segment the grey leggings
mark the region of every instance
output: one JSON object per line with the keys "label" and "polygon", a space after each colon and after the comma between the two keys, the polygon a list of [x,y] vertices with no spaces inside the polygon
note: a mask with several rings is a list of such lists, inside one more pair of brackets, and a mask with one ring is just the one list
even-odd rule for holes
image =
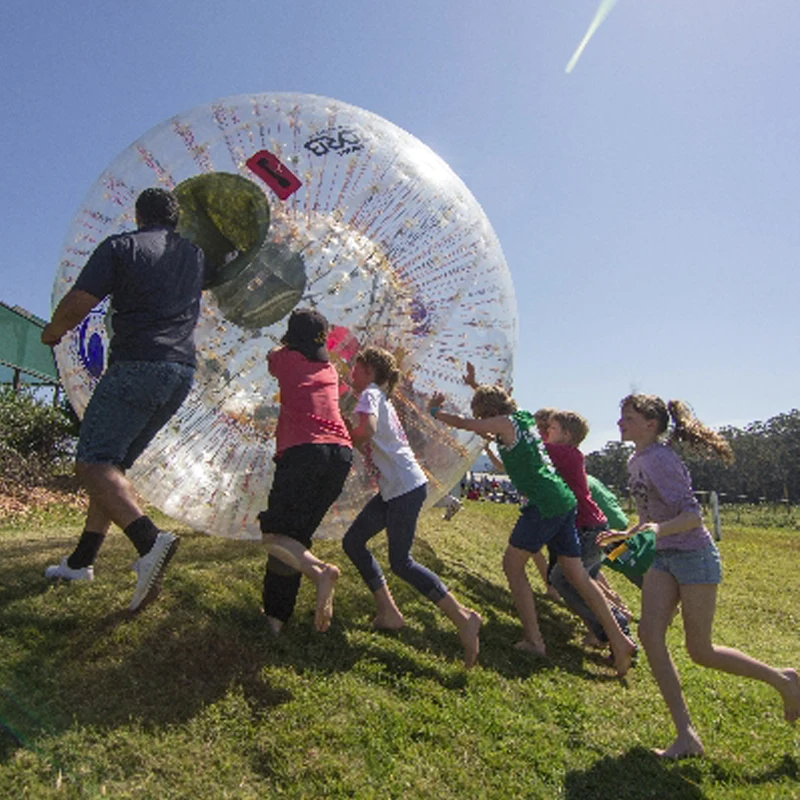
{"label": "grey leggings", "polygon": [[386,581],[380,566],[366,546],[367,542],[385,528],[387,533],[390,566],[393,573],[413,586],[432,602],[437,603],[447,594],[447,589],[436,574],[414,561],[410,554],[418,517],[427,493],[427,483],[407,493],[385,502],[379,494],[373,497],[364,507],[345,534],[342,545],[345,552],[356,567],[370,590],[374,592],[382,587]]}
{"label": "grey leggings", "polygon": [[[591,631],[602,642],[607,641],[607,636],[602,626],[582,596],[567,579],[558,563],[550,572],[549,580],[553,587],[558,591],[565,603],[570,609],[584,620]],[[590,577],[595,578],[599,572],[602,565],[603,553],[595,541],[597,535],[603,528],[582,529],[579,534],[581,545],[581,560]],[[623,631],[628,631],[628,625],[626,618],[616,607],[612,606],[611,611]]]}

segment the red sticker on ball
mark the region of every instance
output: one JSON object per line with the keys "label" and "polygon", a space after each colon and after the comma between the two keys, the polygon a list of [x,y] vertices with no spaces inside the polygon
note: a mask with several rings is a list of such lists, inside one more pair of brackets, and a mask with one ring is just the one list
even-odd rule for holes
{"label": "red sticker on ball", "polygon": [[247,167],[265,182],[281,200],[285,200],[300,188],[302,183],[275,155],[266,150],[262,150],[250,157],[246,163]]}

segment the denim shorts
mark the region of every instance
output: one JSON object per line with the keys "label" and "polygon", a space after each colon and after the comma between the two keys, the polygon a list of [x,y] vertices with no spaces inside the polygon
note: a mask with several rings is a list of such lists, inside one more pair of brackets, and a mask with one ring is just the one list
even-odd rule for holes
{"label": "denim shorts", "polygon": [[81,424],[76,456],[78,462],[89,464],[113,464],[124,470],[130,468],[159,431],[175,413],[188,395],[193,382],[194,368],[184,364],[169,362],[121,361],[111,364],[100,380],[90,400]]}
{"label": "denim shorts", "polygon": [[547,519],[542,519],[538,510],[534,505],[530,504],[522,509],[509,539],[509,545],[535,554],[546,544],[552,557],[558,556],[581,557],[581,546],[576,526],[576,508],[566,514]]}
{"label": "denim shorts", "polygon": [[707,546],[700,550],[689,550],[667,549],[657,550],[651,569],[656,569],[671,574],[679,585],[694,584],[721,584],[722,574],[721,560],[718,549],[714,542],[710,542]]}

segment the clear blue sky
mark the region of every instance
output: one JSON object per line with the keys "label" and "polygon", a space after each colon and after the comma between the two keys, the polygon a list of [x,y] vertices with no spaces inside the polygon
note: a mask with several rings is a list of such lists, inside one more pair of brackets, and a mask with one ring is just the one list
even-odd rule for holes
{"label": "clear blue sky", "polygon": [[798,99],[800,4],[793,0],[731,3],[727,0],[619,0],[569,76],[564,69],[594,15],[598,0],[510,0],[497,4],[469,0],[289,2],[262,0],[59,3],[39,0],[5,0],[0,29],[2,178],[0,182],[0,300],[49,317],[50,293],[62,241],[85,193],[110,161],[140,135],[174,114],[227,95],[268,91],[298,91],[329,96],[371,110],[414,134],[440,154],[470,187],[498,233],[516,286],[520,328],[514,391],[522,407],[553,405],[582,412],[592,425],[587,451],[615,438],[618,400],[632,389],[687,399],[709,425],[742,424],[793,409],[800,395],[800,372],[796,367],[800,327],[800,105]]}

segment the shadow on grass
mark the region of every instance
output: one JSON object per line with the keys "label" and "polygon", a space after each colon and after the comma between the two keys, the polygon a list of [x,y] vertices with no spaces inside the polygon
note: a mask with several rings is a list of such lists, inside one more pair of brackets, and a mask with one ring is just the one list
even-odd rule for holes
{"label": "shadow on grass", "polygon": [[536,607],[540,628],[547,647],[547,659],[515,650],[513,646],[522,637],[521,626],[509,590],[491,581],[462,563],[457,565],[459,581],[466,589],[466,595],[485,620],[481,632],[482,650],[481,663],[484,668],[494,670],[505,677],[520,678],[555,667],[586,679],[598,681],[614,681],[619,679],[599,651],[589,650],[569,642],[579,621],[561,605],[542,595],[535,595]]}
{"label": "shadow on grass", "polygon": [[800,778],[800,766],[797,759],[785,753],[779,764],[760,773],[742,777],[738,771],[730,771],[720,764],[712,764],[710,772],[716,782],[723,784],[736,783],[755,786],[770,784],[785,780],[797,783]]}
{"label": "shadow on grass", "polygon": [[603,757],[586,770],[569,772],[565,778],[564,793],[565,800],[589,800],[596,798],[616,797],[620,800],[643,800],[647,798],[670,798],[674,800],[698,800],[706,796],[697,785],[701,777],[701,772],[693,761],[664,763],[646,749],[637,747],[619,757]]}
{"label": "shadow on grass", "polygon": [[[128,615],[130,545],[122,536],[107,542],[98,562],[98,577],[91,585],[50,587],[42,578],[43,565],[56,562],[67,548],[62,538],[4,543],[0,575],[3,641],[14,667],[2,673],[8,698],[8,730],[0,729],[0,760],[7,761],[20,741],[34,742],[48,734],[56,734],[76,724],[106,730],[136,722],[146,728],[186,722],[238,685],[253,708],[264,714],[292,699],[291,691],[269,670],[277,668],[311,676],[349,672],[361,662],[380,666],[370,678],[401,686],[400,677],[411,675],[439,683],[446,690],[460,690],[467,685],[467,673],[458,668],[463,655],[457,634],[438,609],[397,578],[388,578],[410,625],[392,636],[368,630],[373,610],[372,597],[345,560],[333,625],[325,635],[312,630],[312,589],[305,581],[295,617],[280,638],[271,635],[259,610],[261,577],[266,555],[255,545],[183,533],[183,544],[158,602],[135,617]],[[523,678],[555,667],[598,681],[606,677],[586,670],[592,657],[566,641],[564,611],[548,601],[538,603],[544,635],[549,643],[552,662],[512,650],[519,635],[519,627],[508,591],[458,563],[459,596],[483,615],[481,666],[508,677]],[[438,571],[450,570],[423,541],[415,556]],[[415,656],[429,652],[447,664]],[[375,551],[384,564],[385,552],[378,547]],[[7,722],[0,708],[0,723]]]}
{"label": "shadow on grass", "polygon": [[[616,681],[617,677],[598,652],[589,651],[568,642],[573,630],[571,618],[563,606],[538,597],[536,602],[540,626],[548,648],[548,658],[516,650],[513,646],[521,637],[521,627],[508,589],[491,581],[465,562],[443,562],[423,537],[416,537],[412,553],[415,559],[441,576],[447,585],[449,574],[460,583],[460,588],[452,590],[459,601],[474,608],[482,617],[480,666],[509,678],[523,678],[555,668],[595,681]],[[390,587],[409,624],[393,635],[417,651],[432,651],[458,662],[462,657],[462,650],[454,628],[439,625],[443,616],[431,603],[386,570]],[[362,603],[357,606],[352,601],[336,605],[340,619],[357,619],[372,602],[365,588]],[[371,548],[380,563],[388,562],[382,537],[377,537]]]}
{"label": "shadow on grass", "polygon": [[637,747],[619,757],[605,757],[596,762],[588,770],[568,772],[564,785],[565,800],[588,800],[613,796],[622,800],[644,800],[648,798],[673,798],[677,800],[697,800],[706,797],[699,785],[705,783],[717,786],[759,786],[799,780],[800,774],[797,759],[785,754],[779,764],[756,774],[742,775],[738,769],[729,771],[722,765],[706,759],[689,759],[681,761],[662,761],[646,748]]}
{"label": "shadow on grass", "polygon": [[60,561],[61,556],[49,561],[44,554],[47,550],[42,544],[41,540],[22,540],[3,541],[3,558],[0,570],[0,610],[13,602],[17,602],[44,594],[49,590],[49,583],[43,578],[45,566]]}
{"label": "shadow on grass", "polygon": [[[309,585],[303,586],[297,613],[281,637],[272,636],[259,609],[261,572],[266,556],[258,549],[243,550],[243,544],[187,536],[158,603],[132,617],[126,610],[127,589],[120,586],[123,568],[113,566],[113,552],[128,554],[124,539],[100,557],[107,562],[92,585],[47,586],[37,563],[17,576],[2,615],[4,643],[15,656],[0,685],[7,698],[17,698],[0,706],[0,760],[6,761],[18,745],[56,734],[75,724],[106,730],[136,722],[146,728],[186,722],[238,685],[253,708],[263,713],[292,699],[291,691],[270,677],[270,668],[287,668],[296,674],[312,676],[349,672],[361,659],[381,663],[384,676],[414,675],[434,680],[451,689],[463,688],[466,676],[447,667],[430,666],[402,650],[407,646],[438,650],[446,657],[459,658],[460,646],[455,632],[428,640],[419,632],[412,633],[396,647],[378,634],[366,638],[350,635],[361,630],[350,622],[350,612],[371,610],[371,597],[346,587],[331,630],[322,635],[313,630]],[[15,551],[14,563],[42,561],[42,542]],[[15,570],[6,563],[0,565],[0,583]]]}

